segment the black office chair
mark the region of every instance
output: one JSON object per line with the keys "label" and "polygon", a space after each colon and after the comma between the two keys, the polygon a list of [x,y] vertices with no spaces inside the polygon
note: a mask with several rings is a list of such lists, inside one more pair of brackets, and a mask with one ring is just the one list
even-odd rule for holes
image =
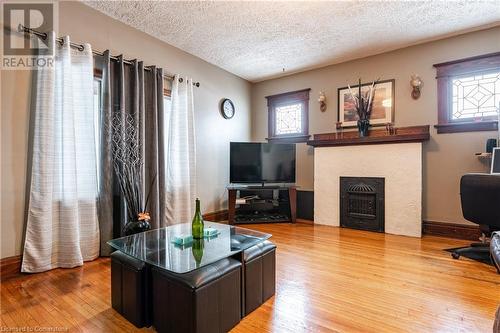
{"label": "black office chair", "polygon": [[[495,265],[497,269],[497,271],[500,275],[500,232],[496,232],[492,233],[492,235],[490,243],[490,253],[492,260]],[[500,312],[499,313],[499,321],[500,319]],[[499,310],[500,311],[500,307]]]}
{"label": "black office chair", "polygon": [[500,230],[500,175],[484,174],[467,174],[462,176],[460,184],[461,204],[464,218],[469,221],[478,224],[483,235],[480,243],[473,243],[470,247],[458,249],[452,252],[452,257],[457,260],[461,254],[473,252],[482,252],[489,253],[490,251],[488,238],[493,231]]}

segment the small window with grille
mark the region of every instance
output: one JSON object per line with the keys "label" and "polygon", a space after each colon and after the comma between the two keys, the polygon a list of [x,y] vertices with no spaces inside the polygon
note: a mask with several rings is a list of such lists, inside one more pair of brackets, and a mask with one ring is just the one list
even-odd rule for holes
{"label": "small window with grille", "polygon": [[497,120],[500,104],[500,68],[493,72],[462,76],[452,79],[452,107],[451,120],[455,121],[492,119]]}
{"label": "small window with grille", "polygon": [[439,133],[444,133],[497,130],[500,110],[500,53],[494,53],[470,58],[452,61],[435,65],[437,73],[438,93],[438,123],[436,127]]}
{"label": "small window with grille", "polygon": [[268,141],[276,141],[280,140],[290,142],[302,142],[307,141],[309,137],[308,132],[309,88],[303,90],[290,92],[277,95],[267,96],[268,112]]}

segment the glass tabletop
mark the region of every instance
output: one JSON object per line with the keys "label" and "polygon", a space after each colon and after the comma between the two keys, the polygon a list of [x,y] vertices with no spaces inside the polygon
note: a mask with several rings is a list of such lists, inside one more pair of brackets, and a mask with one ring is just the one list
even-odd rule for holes
{"label": "glass tabletop", "polygon": [[201,240],[195,240],[185,245],[174,244],[174,238],[191,235],[191,222],[148,231],[121,238],[113,239],[107,242],[110,246],[144,262],[175,273],[186,273],[198,268],[202,267],[231,256],[266,240],[272,236],[269,234],[234,226],[212,222],[204,221],[205,228],[211,227],[219,231],[216,236],[207,237]]}

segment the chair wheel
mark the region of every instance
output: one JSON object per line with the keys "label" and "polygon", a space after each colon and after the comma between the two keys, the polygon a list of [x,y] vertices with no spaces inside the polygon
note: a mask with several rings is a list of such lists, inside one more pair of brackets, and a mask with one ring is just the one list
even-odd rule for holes
{"label": "chair wheel", "polygon": [[458,253],[452,252],[451,255],[453,259],[458,259],[460,258],[460,254]]}

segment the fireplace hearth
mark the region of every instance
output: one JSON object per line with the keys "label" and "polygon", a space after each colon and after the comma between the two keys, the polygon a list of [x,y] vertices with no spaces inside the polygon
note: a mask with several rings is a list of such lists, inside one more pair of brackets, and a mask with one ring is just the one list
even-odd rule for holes
{"label": "fireplace hearth", "polygon": [[340,177],[340,226],[349,228],[380,232],[384,232],[385,216],[385,178],[375,177]]}

